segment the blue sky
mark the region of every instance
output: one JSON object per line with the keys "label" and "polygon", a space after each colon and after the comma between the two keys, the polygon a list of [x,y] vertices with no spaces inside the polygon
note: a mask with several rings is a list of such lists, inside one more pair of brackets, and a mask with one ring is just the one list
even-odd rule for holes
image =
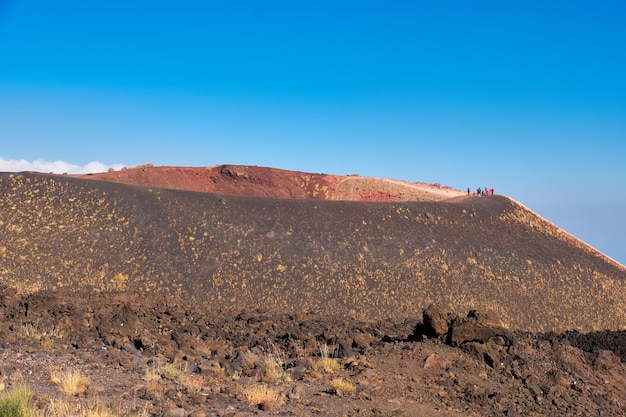
{"label": "blue sky", "polygon": [[511,196],[554,223],[625,265],[626,259],[626,43],[626,0],[586,1],[227,1],[54,1],[0,0],[0,170],[81,171],[152,163],[156,165],[207,166],[226,163],[268,166],[310,172],[371,176],[438,183],[459,188],[494,187],[497,192]]}

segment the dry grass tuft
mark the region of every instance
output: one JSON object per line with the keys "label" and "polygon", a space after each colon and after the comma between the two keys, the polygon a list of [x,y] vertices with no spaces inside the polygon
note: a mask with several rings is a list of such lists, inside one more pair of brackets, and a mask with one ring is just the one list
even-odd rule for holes
{"label": "dry grass tuft", "polygon": [[333,393],[339,395],[353,395],[356,391],[355,386],[349,382],[344,380],[341,378],[336,378],[332,380],[327,392]]}
{"label": "dry grass tuft", "polygon": [[315,370],[319,372],[331,372],[338,371],[341,367],[338,360],[335,358],[330,357],[328,345],[324,344],[320,346],[321,357],[315,365]]}
{"label": "dry grass tuft", "polygon": [[286,371],[286,366],[285,353],[273,345],[270,352],[264,357],[263,364],[264,376],[272,382],[281,381],[291,382],[292,378],[290,373]]}
{"label": "dry grass tuft", "polygon": [[85,411],[85,417],[117,417],[117,414],[112,411],[101,403],[97,403],[92,406],[88,407]]}
{"label": "dry grass tuft", "polygon": [[186,388],[189,393],[197,394],[203,390],[207,383],[206,377],[201,375],[184,373],[181,372],[177,378],[178,385],[179,384]]}
{"label": "dry grass tuft", "polygon": [[64,371],[53,371],[51,377],[51,381],[57,385],[60,391],[68,395],[76,395],[85,391],[90,381],[87,377],[84,377],[78,370],[68,369]]}
{"label": "dry grass tuft", "polygon": [[179,368],[172,364],[169,363],[162,366],[158,369],[158,373],[164,378],[170,380],[174,380],[178,377],[181,372]]}
{"label": "dry grass tuft", "polygon": [[203,390],[207,383],[207,378],[204,376],[196,374],[187,370],[182,369],[182,366],[178,366],[168,363],[159,367],[153,365],[146,369],[142,378],[142,380],[150,384],[158,384],[163,379],[174,381],[179,385],[185,387],[189,393],[198,393]]}
{"label": "dry grass tuft", "polygon": [[26,336],[31,338],[41,343],[44,348],[49,349],[54,348],[55,340],[63,338],[64,332],[58,328],[52,326],[51,330],[45,331],[39,327],[31,323],[25,323],[27,324],[22,324],[20,328],[22,333]]}
{"label": "dry grass tuft", "polygon": [[273,411],[277,409],[285,403],[285,396],[279,388],[275,387],[269,387],[263,384],[255,384],[245,389],[244,394],[245,399],[251,406],[256,406],[266,411]]}
{"label": "dry grass tuft", "polygon": [[9,392],[4,392],[0,393],[0,417],[31,417],[35,415],[35,409],[32,403],[32,391],[27,386],[17,386]]}
{"label": "dry grass tuft", "polygon": [[101,402],[94,402],[91,404],[87,405],[83,403],[69,401],[61,399],[51,399],[42,411],[38,416],[45,417],[116,417],[126,415],[129,417],[147,417],[147,410],[144,410],[137,414],[126,414],[113,410]]}
{"label": "dry grass tuft", "polygon": [[161,380],[161,375],[159,371],[155,365],[153,365],[146,369],[142,378],[143,381],[148,382],[157,382]]}
{"label": "dry grass tuft", "polygon": [[43,416],[56,417],[76,417],[81,416],[85,413],[78,409],[76,404],[71,404],[67,400],[61,399],[51,399],[47,403],[43,412]]}

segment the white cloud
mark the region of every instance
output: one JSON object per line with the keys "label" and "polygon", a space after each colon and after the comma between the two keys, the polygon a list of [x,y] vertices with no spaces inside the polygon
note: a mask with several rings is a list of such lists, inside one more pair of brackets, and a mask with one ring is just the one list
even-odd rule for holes
{"label": "white cloud", "polygon": [[33,171],[37,172],[61,174],[65,173],[70,174],[79,174],[105,172],[110,168],[117,170],[121,169],[125,166],[121,164],[107,165],[96,161],[90,162],[83,166],[76,165],[63,161],[47,161],[40,159],[33,161],[28,161],[23,159],[19,160],[6,160],[0,156],[0,172],[10,172]]}

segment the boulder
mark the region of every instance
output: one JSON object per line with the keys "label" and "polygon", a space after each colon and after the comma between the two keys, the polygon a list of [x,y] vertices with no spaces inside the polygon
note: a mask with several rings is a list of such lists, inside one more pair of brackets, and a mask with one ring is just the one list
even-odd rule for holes
{"label": "boulder", "polygon": [[360,333],[353,337],[353,345],[359,349],[363,349],[367,348],[371,346],[375,338],[371,335],[366,333]]}
{"label": "boulder", "polygon": [[236,358],[233,360],[237,363],[244,369],[251,369],[255,367],[263,361],[260,356],[246,348],[245,348],[238,351]]}
{"label": "boulder", "polygon": [[433,368],[446,369],[451,366],[451,362],[447,359],[440,355],[436,353],[432,353],[425,359],[424,364],[424,368]]}
{"label": "boulder", "polygon": [[456,315],[452,309],[448,306],[443,304],[432,304],[424,310],[423,315],[424,333],[429,337],[434,337],[442,339],[440,340],[445,340],[448,334],[450,326],[456,317]]}
{"label": "boulder", "polygon": [[512,332],[503,327],[496,314],[490,311],[483,311],[479,312],[474,310],[469,312],[466,318],[455,318],[449,328],[447,343],[453,346],[460,346],[466,343],[474,342],[483,343],[491,342],[504,346],[510,346],[513,342],[513,337]]}

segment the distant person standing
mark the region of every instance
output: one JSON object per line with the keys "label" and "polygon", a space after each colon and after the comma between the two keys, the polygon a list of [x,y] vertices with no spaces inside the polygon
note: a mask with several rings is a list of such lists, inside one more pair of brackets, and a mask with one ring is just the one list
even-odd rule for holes
{"label": "distant person standing", "polygon": [[494,190],[493,186],[490,190],[490,195],[493,196],[494,194]]}
{"label": "distant person standing", "polygon": [[470,187],[468,187],[467,190],[467,194],[469,197],[470,193]]}

